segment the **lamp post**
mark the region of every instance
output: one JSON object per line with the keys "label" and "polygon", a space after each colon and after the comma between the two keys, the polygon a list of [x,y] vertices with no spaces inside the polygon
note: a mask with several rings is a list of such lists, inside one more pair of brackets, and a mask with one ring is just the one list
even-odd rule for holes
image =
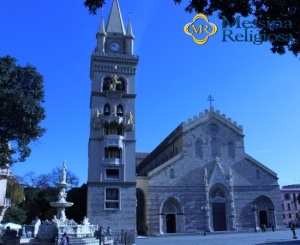
{"label": "lamp post", "polygon": [[257,205],[253,205],[251,206],[252,208],[253,213],[254,211],[255,223],[255,232],[257,232],[257,218],[256,214],[257,210]]}
{"label": "lamp post", "polygon": [[203,212],[204,222],[204,231],[203,235],[206,236],[206,215],[207,207],[206,206],[202,206],[201,208]]}

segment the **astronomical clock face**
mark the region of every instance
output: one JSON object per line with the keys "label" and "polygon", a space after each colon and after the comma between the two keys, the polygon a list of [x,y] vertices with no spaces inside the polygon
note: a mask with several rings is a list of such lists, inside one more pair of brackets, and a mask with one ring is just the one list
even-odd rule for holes
{"label": "astronomical clock face", "polygon": [[110,50],[116,52],[117,50],[118,52],[120,48],[120,44],[116,42],[112,42],[109,47],[110,47]]}

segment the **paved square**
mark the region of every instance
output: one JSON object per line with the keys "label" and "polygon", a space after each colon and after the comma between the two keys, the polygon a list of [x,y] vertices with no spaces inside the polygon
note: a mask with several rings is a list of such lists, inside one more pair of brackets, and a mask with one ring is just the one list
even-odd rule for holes
{"label": "paved square", "polygon": [[[238,233],[208,234],[207,236],[203,236],[203,234],[195,235],[171,235],[159,237],[137,238],[136,241],[136,245],[196,245],[200,244],[215,245],[291,245],[300,244],[300,239],[292,239],[292,233],[290,229],[274,231],[268,231],[264,233],[260,232],[256,233]],[[296,234],[300,236],[300,231],[296,230]]]}

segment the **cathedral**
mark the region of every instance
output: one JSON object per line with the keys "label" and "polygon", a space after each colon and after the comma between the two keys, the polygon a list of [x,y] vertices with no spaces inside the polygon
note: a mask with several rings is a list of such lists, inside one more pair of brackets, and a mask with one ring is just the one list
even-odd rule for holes
{"label": "cathedral", "polygon": [[90,132],[88,150],[88,180],[87,215],[92,223],[104,226],[110,226],[115,230],[127,229],[136,230],[138,234],[153,235],[171,233],[190,233],[247,230],[259,230],[262,226],[271,227],[278,227],[282,225],[280,193],[277,174],[245,153],[243,127],[211,106],[194,118],[182,123],[175,129],[149,154],[137,154],[135,143],[135,77],[139,59],[134,53],[134,37],[130,19],[125,30],[118,0],[113,0],[106,26],[102,17],[96,37],[97,45],[91,56],[90,76],[91,80],[90,121]]}
{"label": "cathedral", "polygon": [[137,215],[137,227],[138,233],[152,235],[170,233],[188,233],[226,231],[249,230],[258,231],[263,224],[267,227],[277,227],[282,225],[281,202],[277,174],[250,156],[245,153],[243,127],[213,108],[211,107],[187,122],[182,123],[155,148],[137,167],[137,196],[138,200]]}

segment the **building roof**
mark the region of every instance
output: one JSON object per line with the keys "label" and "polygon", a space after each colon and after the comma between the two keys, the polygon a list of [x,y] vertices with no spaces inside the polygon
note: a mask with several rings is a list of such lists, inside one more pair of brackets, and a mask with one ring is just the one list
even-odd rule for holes
{"label": "building roof", "polygon": [[124,35],[124,26],[122,17],[118,0],[114,0],[112,6],[109,16],[106,28],[106,32],[109,33],[120,33]]}

